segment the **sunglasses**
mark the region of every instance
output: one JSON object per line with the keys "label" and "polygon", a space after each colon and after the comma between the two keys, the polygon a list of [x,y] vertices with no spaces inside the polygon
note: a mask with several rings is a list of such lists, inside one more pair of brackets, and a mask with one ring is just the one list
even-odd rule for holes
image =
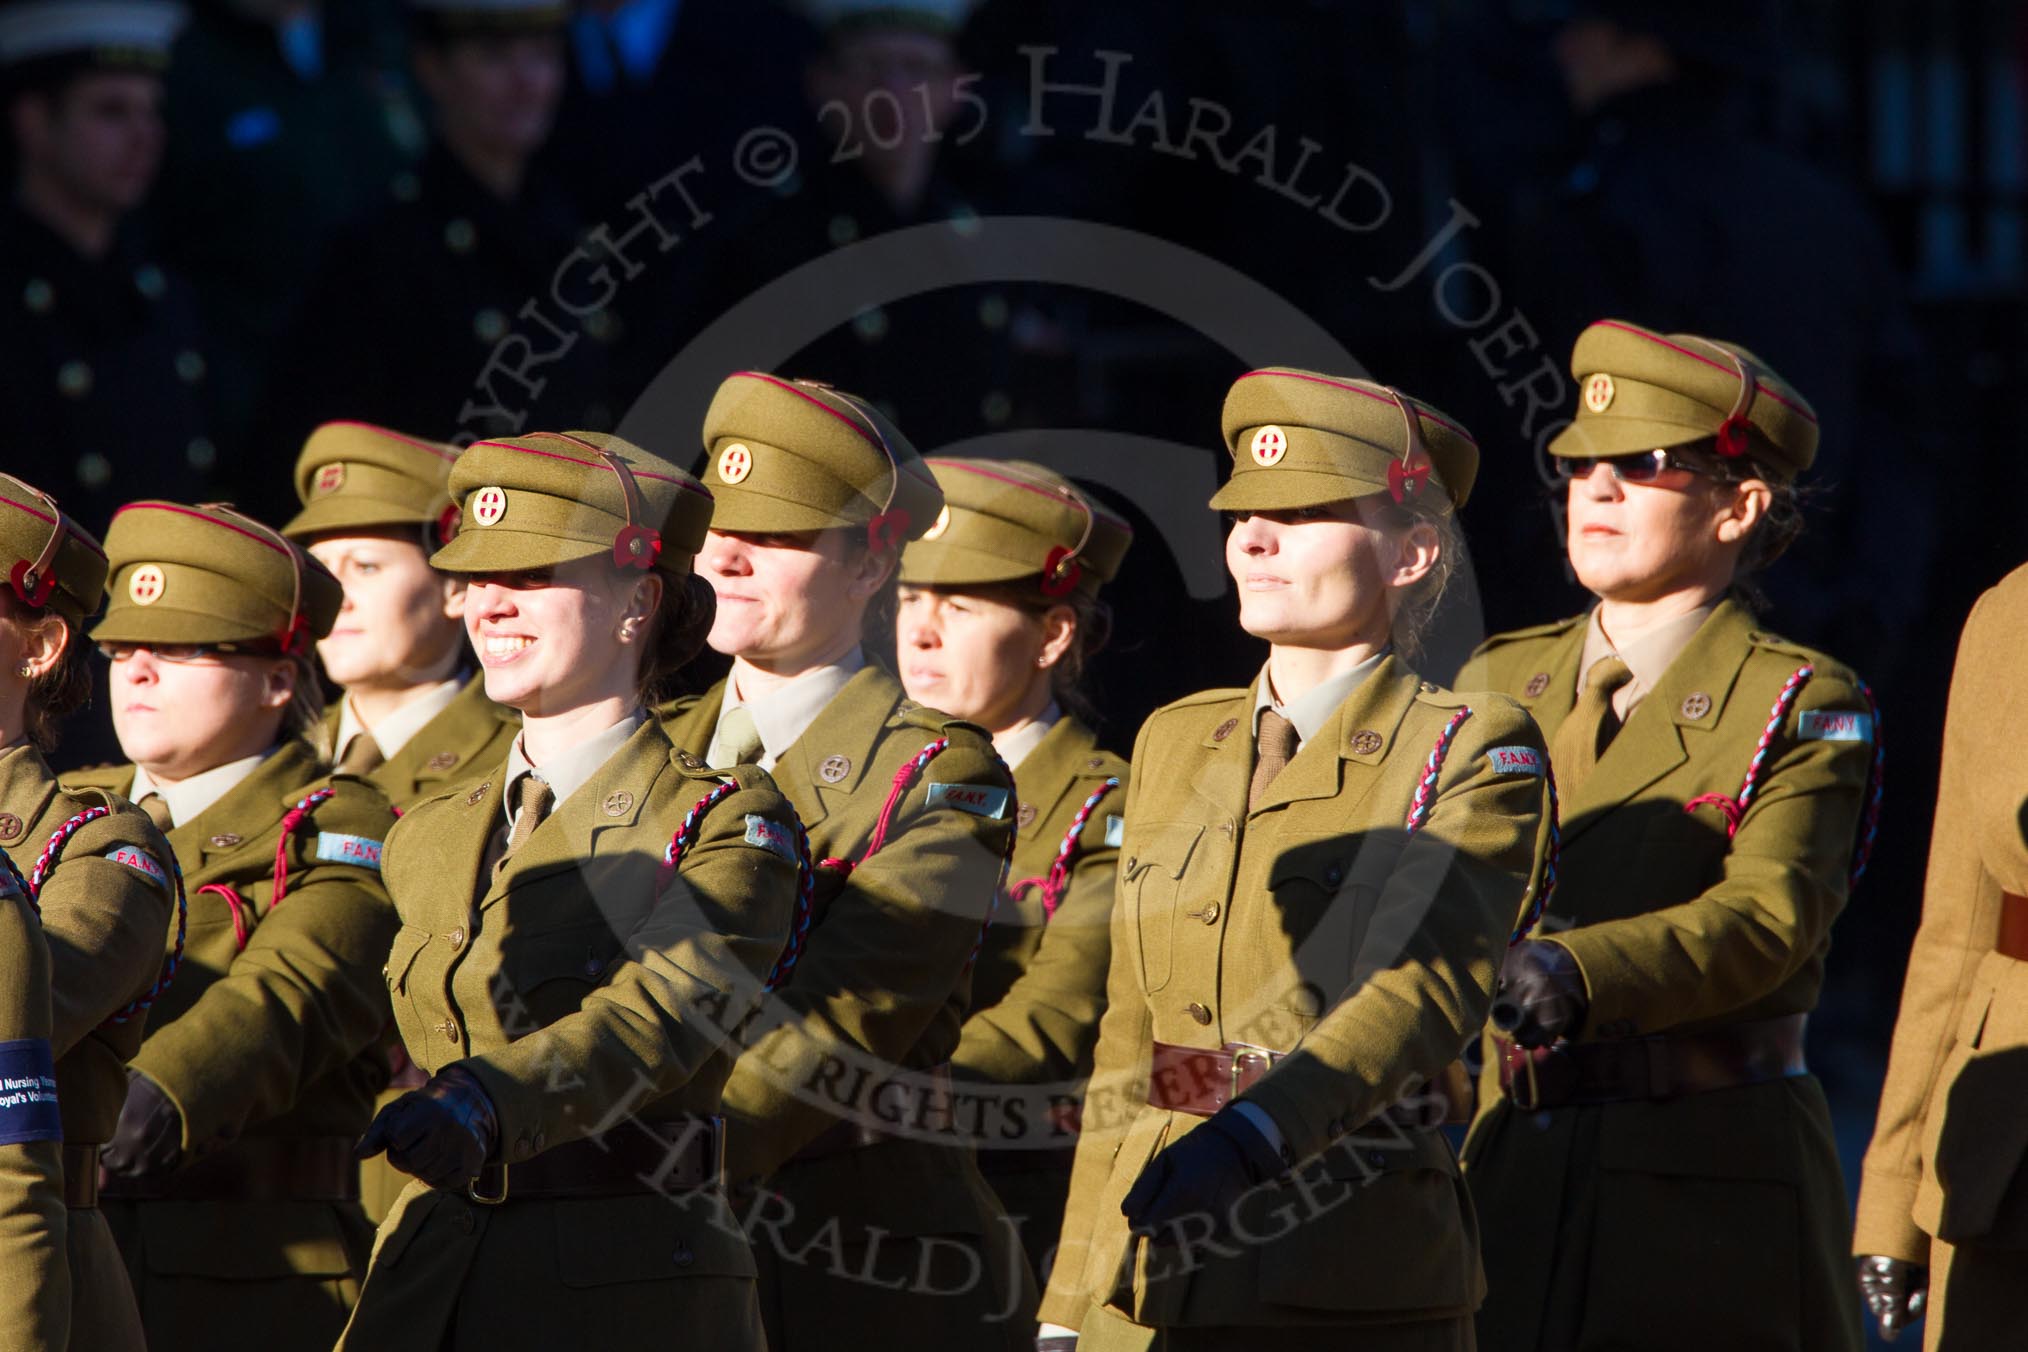
{"label": "sunglasses", "polygon": [[1565,481],[1588,478],[1596,466],[1605,465],[1616,481],[1624,483],[1651,484],[1656,482],[1667,472],[1676,471],[1718,479],[1726,478],[1721,470],[1707,463],[1681,457],[1669,450],[1656,449],[1647,451],[1608,457],[1556,457],[1554,470]]}

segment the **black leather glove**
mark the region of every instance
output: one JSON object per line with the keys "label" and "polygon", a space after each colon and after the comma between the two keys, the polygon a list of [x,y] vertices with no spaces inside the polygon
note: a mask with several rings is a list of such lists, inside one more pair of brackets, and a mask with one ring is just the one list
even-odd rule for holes
{"label": "black leather glove", "polygon": [[1511,950],[1504,961],[1491,1012],[1493,1026],[1524,1047],[1546,1047],[1583,1024],[1588,1008],[1584,978],[1572,953],[1553,941],[1526,940]]}
{"label": "black leather glove", "polygon": [[1886,1256],[1864,1255],[1857,1259],[1857,1274],[1860,1291],[1869,1311],[1877,1321],[1882,1339],[1891,1342],[1922,1314],[1926,1301],[1928,1275],[1926,1267]]}
{"label": "black leather glove", "polygon": [[393,1101],[376,1116],[354,1153],[361,1160],[385,1150],[390,1164],[436,1188],[460,1188],[473,1180],[494,1150],[499,1135],[495,1109],[476,1076],[454,1064],[435,1075],[422,1086]]}
{"label": "black leather glove", "polygon": [[1223,1229],[1234,1205],[1243,1194],[1283,1173],[1286,1165],[1265,1135],[1242,1115],[1228,1106],[1165,1148],[1150,1161],[1120,1204],[1134,1234],[1154,1237],[1158,1243],[1176,1241],[1174,1222],[1186,1215],[1209,1214],[1215,1230]]}
{"label": "black leather glove", "polygon": [[129,1069],[127,1092],[112,1138],[101,1153],[102,1166],[111,1174],[134,1179],[165,1175],[184,1162],[184,1123],[179,1109],[156,1083],[137,1071]]}

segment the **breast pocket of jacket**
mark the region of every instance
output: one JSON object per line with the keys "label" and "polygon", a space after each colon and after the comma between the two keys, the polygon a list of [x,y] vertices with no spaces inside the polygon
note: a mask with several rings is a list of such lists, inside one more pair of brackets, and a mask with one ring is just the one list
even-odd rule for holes
{"label": "breast pocket of jacket", "polygon": [[622,957],[622,944],[601,920],[530,934],[509,934],[502,939],[500,968],[489,981],[489,990],[505,1032],[512,1040],[576,1011]]}
{"label": "breast pocket of jacket", "polygon": [[1340,839],[1294,845],[1276,858],[1270,870],[1268,884],[1273,901],[1273,913],[1288,955],[1286,970],[1274,977],[1283,1006],[1310,1021],[1319,1018],[1354,981],[1359,952],[1372,918],[1374,890],[1369,881],[1355,879],[1350,844]]}
{"label": "breast pocket of jacket", "polygon": [[1121,863],[1121,885],[1133,919],[1133,931],[1139,950],[1144,991],[1154,992],[1164,988],[1170,979],[1173,955],[1175,915],[1179,905],[1182,880],[1205,829],[1199,823],[1160,823],[1149,826],[1131,855]]}

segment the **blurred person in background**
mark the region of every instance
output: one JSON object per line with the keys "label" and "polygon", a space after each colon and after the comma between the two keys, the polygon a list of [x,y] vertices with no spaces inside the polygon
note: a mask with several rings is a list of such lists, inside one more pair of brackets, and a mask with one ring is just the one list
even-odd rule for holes
{"label": "blurred person in background", "polygon": [[225,480],[212,433],[210,364],[192,287],[159,264],[135,216],[150,195],[164,154],[163,85],[172,43],[187,14],[182,5],[153,0],[84,5],[51,1],[0,6],[0,79],[4,84],[13,159],[12,193],[0,216],[0,365],[6,372],[0,408],[17,446],[32,447],[48,490],[77,521],[101,530],[117,505],[138,496],[207,497]]}
{"label": "blurred person in background", "polygon": [[[528,424],[606,429],[616,416],[605,376],[619,324],[609,309],[569,319],[568,350],[548,361],[564,340],[518,316],[530,301],[548,302],[552,283],[586,226],[575,201],[536,157],[549,138],[565,76],[567,6],[552,0],[408,0],[411,66],[433,121],[429,147],[415,175],[415,191],[339,240],[299,316],[284,359],[268,424],[280,440],[293,445],[316,423],[343,417],[405,428],[435,439],[509,434]],[[540,393],[488,363],[510,332],[524,333],[544,359],[530,367]]]}
{"label": "blurred person in background", "polygon": [[163,256],[198,287],[218,412],[216,439],[229,456],[240,451],[272,470],[235,478],[238,504],[261,520],[279,520],[293,509],[282,458],[296,441],[257,435],[272,364],[333,242],[347,227],[420,190],[412,168],[423,147],[424,128],[401,70],[392,0],[192,0],[191,21],[177,43],[166,87],[167,156],[155,211]]}

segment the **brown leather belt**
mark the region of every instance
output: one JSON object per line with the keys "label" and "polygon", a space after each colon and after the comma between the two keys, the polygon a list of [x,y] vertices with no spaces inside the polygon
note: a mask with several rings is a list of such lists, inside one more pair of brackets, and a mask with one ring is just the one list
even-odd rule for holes
{"label": "brown leather belt", "polygon": [[1151,1107],[1209,1117],[1258,1082],[1284,1053],[1241,1043],[1228,1043],[1217,1049],[1203,1049],[1153,1041],[1147,1101]]}
{"label": "brown leather belt", "polygon": [[1549,1048],[1529,1049],[1501,1039],[1500,1085],[1516,1107],[1526,1111],[1620,1102],[1666,1099],[1807,1074],[1803,1050],[1806,1015],[1795,1015],[1693,1033],[1646,1037],[1613,1042],[1559,1043]]}
{"label": "brown leather belt", "polygon": [[107,1174],[100,1177],[100,1194],[107,1200],[303,1201],[350,1202],[358,1201],[358,1176],[351,1138],[302,1138],[250,1137],[164,1176],[136,1179]]}
{"label": "brown leather belt", "polygon": [[638,1122],[617,1127],[598,1138],[581,1139],[547,1150],[523,1162],[486,1165],[465,1191],[471,1200],[492,1206],[512,1201],[620,1196],[717,1188],[722,1182],[725,1134],[723,1117],[685,1117],[659,1122]]}
{"label": "brown leather belt", "polygon": [[1995,950],[2016,961],[2028,962],[2028,897],[2003,893],[1999,929]]}
{"label": "brown leather belt", "polygon": [[61,1163],[64,1174],[65,1203],[68,1208],[78,1210],[97,1208],[99,1193],[99,1145],[65,1142],[61,1149]]}
{"label": "brown leather belt", "polygon": [[943,1063],[922,1072],[899,1071],[887,1082],[907,1086],[914,1075],[929,1078],[929,1100],[919,1106],[910,1100],[911,1111],[901,1122],[892,1124],[870,1119],[863,1110],[854,1110],[854,1116],[837,1120],[794,1153],[792,1162],[816,1159],[920,1133],[946,1131],[952,1127],[953,1092],[949,1064]]}

